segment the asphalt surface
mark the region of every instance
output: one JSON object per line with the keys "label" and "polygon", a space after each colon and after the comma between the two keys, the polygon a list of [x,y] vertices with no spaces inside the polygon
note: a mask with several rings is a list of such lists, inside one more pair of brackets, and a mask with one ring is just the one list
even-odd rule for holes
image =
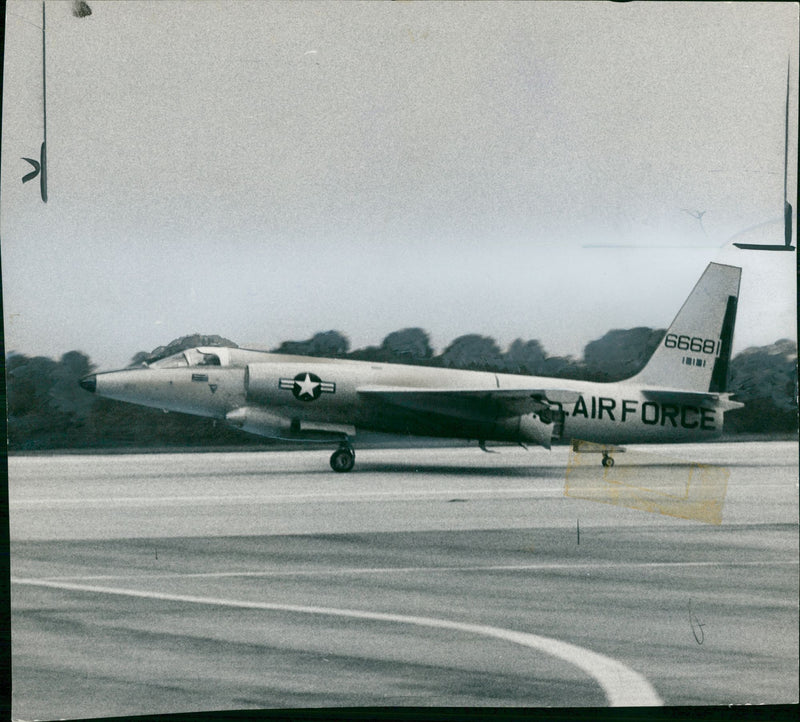
{"label": "asphalt surface", "polygon": [[723,481],[721,524],[667,515],[657,503],[634,508],[564,495],[575,460],[567,448],[486,454],[474,448],[358,451],[355,471],[342,476],[329,470],[326,451],[92,456],[13,457],[9,459],[12,560],[13,717],[25,720],[278,707],[424,705],[523,706],[788,703],[798,701],[798,444],[778,442],[632,448],[605,477],[597,455],[580,473],[613,491],[623,483],[674,496],[674,489],[690,489],[698,461]]}

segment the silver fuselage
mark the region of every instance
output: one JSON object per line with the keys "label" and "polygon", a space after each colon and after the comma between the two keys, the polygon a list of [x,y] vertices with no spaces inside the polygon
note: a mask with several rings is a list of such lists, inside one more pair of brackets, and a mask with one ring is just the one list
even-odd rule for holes
{"label": "silver fuselage", "polygon": [[160,409],[221,419],[250,432],[279,437],[287,430],[354,429],[416,435],[514,442],[538,441],[505,414],[482,411],[453,418],[452,414],[383,405],[359,389],[381,387],[494,392],[499,389],[570,390],[572,396],[559,402],[557,393],[549,400],[556,410],[553,439],[577,439],[607,444],[705,441],[722,433],[724,407],[699,403],[666,403],[653,398],[631,382],[605,383],[361,361],[292,356],[225,348],[224,364],[165,368],[157,365],[95,374],[95,391],[100,396]]}

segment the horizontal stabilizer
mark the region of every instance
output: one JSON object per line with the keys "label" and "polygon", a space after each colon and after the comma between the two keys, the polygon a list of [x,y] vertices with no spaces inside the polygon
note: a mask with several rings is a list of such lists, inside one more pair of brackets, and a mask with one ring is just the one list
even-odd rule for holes
{"label": "horizontal stabilizer", "polygon": [[710,393],[665,389],[643,389],[642,394],[648,398],[663,403],[673,403],[681,405],[689,405],[710,408],[720,408],[725,411],[744,407],[743,403],[731,400],[730,395],[726,393]]}

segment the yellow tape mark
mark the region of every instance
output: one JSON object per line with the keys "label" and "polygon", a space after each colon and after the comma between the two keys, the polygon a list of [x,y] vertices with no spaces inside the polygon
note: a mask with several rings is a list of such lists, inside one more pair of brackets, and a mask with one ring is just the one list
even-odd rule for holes
{"label": "yellow tape mark", "polygon": [[604,446],[581,441],[577,452],[572,446],[566,470],[565,496],[625,507],[718,525],[722,523],[723,508],[730,472],[728,468],[685,461],[638,450],[616,455],[615,466],[603,467],[600,462]]}

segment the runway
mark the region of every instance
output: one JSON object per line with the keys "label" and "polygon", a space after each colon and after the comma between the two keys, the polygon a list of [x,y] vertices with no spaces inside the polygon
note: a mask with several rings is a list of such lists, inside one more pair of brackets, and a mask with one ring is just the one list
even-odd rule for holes
{"label": "runway", "polygon": [[334,474],[327,465],[328,451],[13,457],[9,459],[12,556],[13,718],[44,719],[279,707],[432,705],[529,706],[788,703],[798,701],[798,474],[796,442],[639,447],[654,455],[648,468],[635,453],[618,457],[615,469],[646,481],[658,467],[684,474],[691,460],[728,472],[720,525],[565,496],[570,450],[504,448],[498,455],[462,448],[360,450],[352,474]]}

